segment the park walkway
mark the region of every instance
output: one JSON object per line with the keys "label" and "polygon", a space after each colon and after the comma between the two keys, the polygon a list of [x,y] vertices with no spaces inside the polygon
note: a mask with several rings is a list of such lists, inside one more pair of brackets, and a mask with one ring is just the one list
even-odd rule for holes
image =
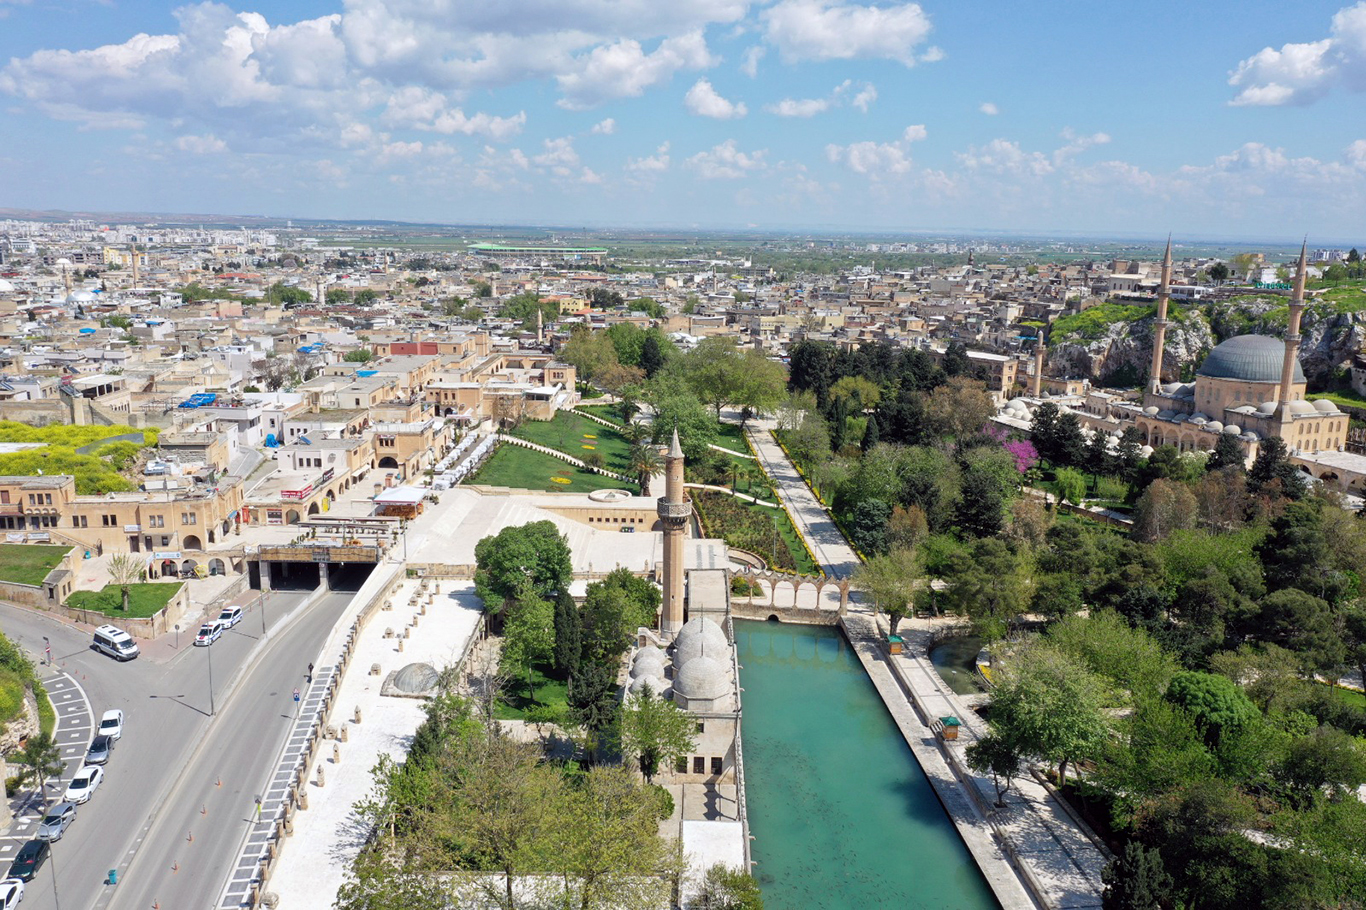
{"label": "park walkway", "polygon": [[[853,648],[1001,904],[1007,910],[1037,906],[1051,910],[1100,910],[1102,886],[1099,873],[1107,861],[1102,851],[1047,789],[1022,773],[1003,810],[994,807],[995,791],[990,779],[968,770],[963,750],[986,732],[986,725],[942,680],[928,657],[929,632],[912,621],[901,624],[907,647],[900,656],[886,653],[886,622],[851,594],[849,612],[840,622]],[[749,427],[749,440],[810,548],[827,573],[846,577],[860,564],[857,556],[770,432],[771,422]],[[957,742],[947,743],[936,732],[938,717],[953,716],[963,721]]]}

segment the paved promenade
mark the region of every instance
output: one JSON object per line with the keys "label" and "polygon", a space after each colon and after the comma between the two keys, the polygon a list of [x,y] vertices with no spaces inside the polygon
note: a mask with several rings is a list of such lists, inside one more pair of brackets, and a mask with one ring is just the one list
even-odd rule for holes
{"label": "paved promenade", "polygon": [[[1099,847],[1092,842],[1044,787],[1022,774],[1003,809],[994,809],[995,790],[989,778],[976,775],[967,768],[962,750],[986,731],[986,724],[951,691],[932,666],[927,654],[928,632],[907,621],[899,628],[909,645],[903,655],[889,656],[885,649],[886,623],[851,594],[849,612],[842,624],[855,651],[1004,909],[1025,910],[1036,905],[1051,910],[1097,910],[1101,905],[1100,871],[1107,862]],[[778,484],[779,494],[818,561],[828,574],[847,576],[856,568],[859,559],[771,434],[768,422],[749,427],[749,439],[766,471]],[[944,743],[929,726],[939,717],[953,715],[963,721],[958,742]]]}

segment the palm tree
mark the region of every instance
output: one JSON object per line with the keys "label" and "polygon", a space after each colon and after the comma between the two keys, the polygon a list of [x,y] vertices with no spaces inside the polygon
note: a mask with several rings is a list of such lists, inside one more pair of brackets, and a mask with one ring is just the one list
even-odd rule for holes
{"label": "palm tree", "polygon": [[641,491],[641,496],[650,497],[650,484],[652,476],[662,468],[663,461],[657,448],[652,445],[642,442],[633,446],[629,454],[630,471],[637,476]]}
{"label": "palm tree", "polygon": [[38,733],[28,738],[22,750],[10,757],[10,761],[20,766],[19,777],[23,784],[36,783],[36,789],[46,812],[47,805],[46,782],[51,778],[61,774],[64,768],[60,747],[54,742],[51,733]]}
{"label": "palm tree", "polygon": [[640,422],[631,421],[620,431],[622,436],[633,446],[641,444],[645,439],[651,435],[651,428]]}

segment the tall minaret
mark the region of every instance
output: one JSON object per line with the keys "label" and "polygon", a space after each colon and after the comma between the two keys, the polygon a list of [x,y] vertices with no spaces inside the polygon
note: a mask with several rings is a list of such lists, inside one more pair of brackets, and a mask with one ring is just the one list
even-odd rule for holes
{"label": "tall minaret", "polygon": [[1037,399],[1041,397],[1042,387],[1042,379],[1045,361],[1046,346],[1044,329],[1040,327],[1035,349],[1034,372],[1030,384],[1030,397]]}
{"label": "tall minaret", "polygon": [[132,288],[137,288],[139,281],[139,271],[138,250],[136,242],[133,242],[131,250],[131,262]]}
{"label": "tall minaret", "polygon": [[682,627],[684,620],[684,587],[683,546],[692,509],[691,502],[684,497],[684,457],[675,427],[669,450],[665,457],[665,494],[657,503],[657,513],[663,526],[663,592],[661,622],[661,632],[671,639]]}
{"label": "tall minaret", "polygon": [[538,345],[544,343],[544,324],[543,311],[538,303],[537,310],[537,341]]}
{"label": "tall minaret", "polygon": [[1301,338],[1299,332],[1302,314],[1305,307],[1304,297],[1307,272],[1307,238],[1300,253],[1290,307],[1279,393],[1279,413],[1282,426],[1289,424],[1292,418],[1289,409],[1293,394],[1292,390],[1295,366],[1297,361]]}
{"label": "tall minaret", "polygon": [[1171,240],[1169,235],[1162,265],[1156,318],[1154,322],[1154,339],[1153,356],[1150,374],[1149,393],[1154,394],[1161,394],[1161,372],[1166,329],[1168,324],[1167,316],[1169,300],[1171,268]]}

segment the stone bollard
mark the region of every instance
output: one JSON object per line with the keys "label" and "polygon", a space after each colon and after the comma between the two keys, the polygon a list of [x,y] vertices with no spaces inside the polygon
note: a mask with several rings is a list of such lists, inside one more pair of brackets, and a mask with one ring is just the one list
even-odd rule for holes
{"label": "stone bollard", "polygon": [[306,790],[300,790],[298,796],[298,803],[300,811],[306,811],[308,808],[308,798]]}
{"label": "stone bollard", "polygon": [[284,832],[286,836],[292,836],[294,833],[294,824],[292,814],[284,820]]}
{"label": "stone bollard", "polygon": [[348,726],[344,723],[339,729],[338,738],[341,742],[348,742]]}
{"label": "stone bollard", "polygon": [[293,833],[290,829],[289,824],[286,820],[276,820],[275,841],[278,842],[282,840],[287,833]]}
{"label": "stone bollard", "polygon": [[279,902],[279,897],[277,893],[273,892],[267,892],[260,897],[262,905],[272,910],[278,906]]}
{"label": "stone bollard", "polygon": [[381,671],[381,665],[378,663],[373,663],[369,675],[380,675]]}
{"label": "stone bollard", "polygon": [[278,848],[275,841],[270,841],[267,846],[267,854],[268,860],[272,862],[277,858]]}
{"label": "stone bollard", "polygon": [[362,722],[362,714],[361,709],[359,705],[357,705],[354,712],[354,723],[359,724]]}
{"label": "stone bollard", "polygon": [[325,781],[324,766],[320,763],[317,767],[317,783],[320,788],[325,786]]}
{"label": "stone bollard", "polygon": [[340,764],[340,752],[339,745],[334,742],[333,757],[333,764]]}
{"label": "stone bollard", "polygon": [[259,884],[253,882],[250,887],[250,906],[255,907],[260,905],[261,896]]}
{"label": "stone bollard", "polygon": [[325,738],[332,739],[336,739],[338,735],[338,728],[334,725],[327,725],[325,733]]}
{"label": "stone bollard", "polygon": [[404,650],[404,639],[400,638],[398,641],[398,645],[397,650],[401,654]]}
{"label": "stone bollard", "polygon": [[387,627],[384,633],[383,638],[388,639],[394,637],[394,631],[392,627]]}

